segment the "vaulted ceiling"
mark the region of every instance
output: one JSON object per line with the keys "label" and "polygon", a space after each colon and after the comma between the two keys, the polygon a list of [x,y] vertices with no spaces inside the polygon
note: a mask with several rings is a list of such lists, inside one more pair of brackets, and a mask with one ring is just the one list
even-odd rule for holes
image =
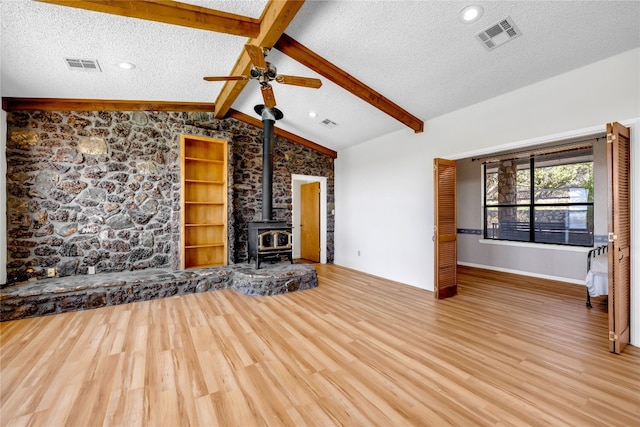
{"label": "vaulted ceiling", "polygon": [[[285,115],[275,126],[305,141],[337,151],[404,128],[408,135],[428,127],[430,119],[640,46],[640,1],[338,1],[190,0],[183,3],[168,1],[147,2],[127,1],[10,0],[1,2],[1,93],[6,107],[28,98],[87,99],[105,109],[108,100],[113,108],[157,108],[208,111],[219,117],[227,115],[259,123],[253,107],[263,103],[258,81],[206,82],[203,76],[248,75],[249,58],[243,47],[246,43],[274,48],[266,58],[283,74],[320,78],[324,84],[318,90],[272,82],[277,106]],[[491,51],[475,36],[503,21],[507,17],[520,33]],[[464,23],[458,13],[469,4],[479,4],[485,13],[474,23]],[[66,59],[92,60],[99,64],[99,72],[77,71],[68,66]],[[125,71],[117,65],[128,61],[136,67]]]}

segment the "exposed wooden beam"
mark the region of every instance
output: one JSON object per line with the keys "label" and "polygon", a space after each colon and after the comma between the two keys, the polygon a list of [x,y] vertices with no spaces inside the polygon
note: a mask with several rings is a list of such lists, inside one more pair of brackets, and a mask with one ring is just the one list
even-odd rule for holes
{"label": "exposed wooden beam", "polygon": [[150,101],[113,100],[93,99],[72,99],[50,98],[22,98],[2,97],[2,109],[6,111],[25,110],[60,111],[168,111],[191,112],[213,112],[216,104],[210,103],[184,102]]}
{"label": "exposed wooden beam", "polygon": [[260,21],[257,19],[210,9],[173,1],[134,1],[100,0],[36,0],[41,2],[112,14],[170,24],[248,37],[257,37],[260,33]]}
{"label": "exposed wooden beam", "polygon": [[[305,0],[270,0],[266,6],[260,19],[251,18],[168,0],[132,1],[102,0],[36,0],[41,2],[160,22],[249,37],[248,43],[263,47],[275,47],[283,53],[294,59],[411,128],[417,133],[423,131],[424,122],[363,83],[285,34],[285,30],[303,4]],[[219,119],[224,117],[247,83],[246,79],[226,82],[216,100],[215,117]],[[248,75],[250,64],[249,55],[243,50],[229,75]],[[189,103],[181,103],[181,111],[203,111],[196,105],[210,105],[194,103],[195,107],[188,107]],[[166,108],[173,109],[170,104],[156,103]],[[155,110],[159,109],[140,106],[140,110]],[[107,106],[102,110],[110,110]],[[114,110],[122,110],[119,106]],[[128,101],[113,101],[119,103]],[[135,104],[140,101],[131,101]]]}
{"label": "exposed wooden beam", "polygon": [[[263,12],[260,19],[260,31],[258,36],[250,38],[248,43],[257,46],[271,48],[281,36],[303,4],[304,0],[270,0]],[[216,106],[215,117],[222,118],[226,115],[234,102],[248,82],[245,80],[227,81],[215,101]],[[248,75],[250,67],[250,59],[248,54],[244,48],[229,75]]]}
{"label": "exposed wooden beam", "polygon": [[[158,111],[197,112],[213,112],[215,104],[211,103],[151,101],[84,99],[40,98],[26,98],[2,97],[2,109],[6,111],[136,111]],[[287,131],[276,127],[274,133],[291,141],[336,159],[337,152]],[[235,110],[230,109],[227,116],[262,129],[261,120]]]}
{"label": "exposed wooden beam", "polygon": [[297,61],[355,95],[414,130],[417,133],[422,132],[424,127],[424,122],[352,76],[285,34],[282,34],[274,47],[286,55]]}
{"label": "exposed wooden beam", "polygon": [[[337,158],[337,152],[287,131],[274,126],[274,133],[279,136],[289,139],[291,141],[326,155],[332,158]],[[227,116],[262,129],[262,121],[254,117],[230,108]]]}

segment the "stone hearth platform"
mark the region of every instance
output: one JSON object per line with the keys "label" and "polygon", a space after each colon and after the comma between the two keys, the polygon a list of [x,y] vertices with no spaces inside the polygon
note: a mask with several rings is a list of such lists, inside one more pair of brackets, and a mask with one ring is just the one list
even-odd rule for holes
{"label": "stone hearth platform", "polygon": [[265,296],[281,294],[316,287],[318,283],[315,266],[307,264],[291,264],[287,262],[281,262],[274,264],[264,263],[259,270],[251,264],[238,264],[220,267],[183,270],[151,269],[91,275],[82,275],[43,279],[13,284],[0,290],[0,321],[4,321],[115,305],[179,295],[231,288],[246,295]]}

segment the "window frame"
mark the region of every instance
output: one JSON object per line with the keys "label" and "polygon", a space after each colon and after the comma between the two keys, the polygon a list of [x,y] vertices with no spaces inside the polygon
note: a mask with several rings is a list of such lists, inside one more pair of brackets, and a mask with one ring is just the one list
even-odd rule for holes
{"label": "window frame", "polygon": [[[482,168],[483,174],[483,238],[489,240],[527,243],[582,247],[592,247],[594,243],[594,223],[587,221],[588,226],[586,230],[589,234],[590,238],[589,242],[583,243],[556,242],[536,241],[536,208],[560,207],[564,207],[568,208],[576,206],[584,207],[587,212],[590,210],[592,215],[594,214],[594,197],[592,201],[580,202],[556,202],[552,203],[536,202],[535,191],[535,174],[536,168],[535,163],[536,159],[544,159],[545,155],[539,156],[531,155],[528,160],[529,174],[529,198],[528,203],[524,203],[520,202],[516,199],[515,203],[487,205],[487,166],[496,162],[484,163]],[[497,208],[529,209],[528,230],[529,239],[525,240],[496,237],[493,229],[490,237],[488,224],[489,210]],[[591,157],[592,173],[594,173],[594,161]],[[565,161],[557,166],[569,164],[573,162]],[[523,159],[516,159],[523,163]],[[565,227],[565,231],[572,230]],[[568,160],[572,157],[567,157]]]}

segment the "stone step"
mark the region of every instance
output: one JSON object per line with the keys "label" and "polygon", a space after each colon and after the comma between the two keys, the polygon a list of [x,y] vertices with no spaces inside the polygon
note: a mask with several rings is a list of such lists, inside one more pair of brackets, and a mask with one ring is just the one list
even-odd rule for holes
{"label": "stone step", "polygon": [[82,310],[193,293],[232,288],[246,295],[259,296],[267,296],[308,289],[318,286],[315,266],[307,264],[291,264],[287,261],[273,264],[263,264],[259,270],[251,264],[236,264],[227,266],[184,270],[150,269],[91,275],[81,275],[52,278],[16,283],[0,290],[0,321],[14,320],[24,318]]}

